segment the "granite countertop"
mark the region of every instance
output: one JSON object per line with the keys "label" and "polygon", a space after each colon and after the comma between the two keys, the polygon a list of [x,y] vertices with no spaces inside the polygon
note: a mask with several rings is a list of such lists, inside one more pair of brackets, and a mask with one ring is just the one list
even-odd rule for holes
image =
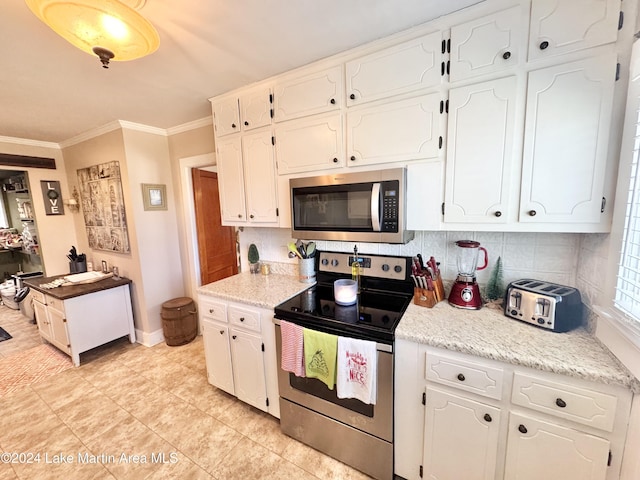
{"label": "granite countertop", "polygon": [[312,283],[301,283],[297,276],[277,274],[272,273],[268,275],[245,273],[241,273],[200,287],[196,290],[201,294],[239,302],[263,308],[272,309],[279,304],[312,286]]}
{"label": "granite countertop", "polygon": [[428,345],[508,363],[597,382],[627,387],[640,394],[640,382],[592,335],[583,328],[564,333],[555,333],[506,317],[502,311],[485,307],[479,310],[466,310],[452,307],[445,301],[429,309],[412,303],[403,316],[395,332],[396,339],[404,339]]}
{"label": "granite countertop", "polygon": [[124,285],[130,284],[132,280],[122,277],[117,278],[111,277],[93,283],[72,285],[66,285],[50,289],[43,288],[39,285],[49,283],[58,278],[64,277],[66,275],[56,275],[58,276],[29,278],[23,280],[23,284],[29,287],[58,299],[63,300],[104,290]]}

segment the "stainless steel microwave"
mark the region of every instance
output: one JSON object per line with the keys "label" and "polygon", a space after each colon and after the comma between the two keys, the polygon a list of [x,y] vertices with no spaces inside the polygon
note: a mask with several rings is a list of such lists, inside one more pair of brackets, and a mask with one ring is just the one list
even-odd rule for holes
{"label": "stainless steel microwave", "polygon": [[339,173],[321,176],[290,179],[292,215],[292,237],[300,239],[351,241],[386,243],[406,243],[414,238],[414,232],[405,230],[406,222],[406,168],[351,173]]}

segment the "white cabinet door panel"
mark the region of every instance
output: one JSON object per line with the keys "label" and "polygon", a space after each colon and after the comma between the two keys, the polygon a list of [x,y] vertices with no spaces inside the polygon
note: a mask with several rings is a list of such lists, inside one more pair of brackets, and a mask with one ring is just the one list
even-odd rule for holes
{"label": "white cabinet door panel", "polygon": [[271,130],[267,129],[258,133],[242,136],[242,150],[244,162],[245,190],[247,205],[247,214],[249,223],[270,223],[277,224],[277,188]]}
{"label": "white cabinet door panel", "polygon": [[259,336],[243,332],[235,329],[230,329],[231,337],[230,341],[232,350],[235,394],[241,400],[262,410],[267,410],[266,401],[266,390],[262,341]]}
{"label": "white cabinet door panel", "polygon": [[497,461],[498,440],[500,431],[501,415],[500,409],[459,396],[444,392],[429,386],[426,389],[426,412],[425,417],[424,460],[425,478],[433,480],[495,480]]}
{"label": "white cabinet door panel", "polygon": [[271,92],[269,88],[261,88],[240,97],[240,113],[242,124],[243,131],[254,129],[271,124],[272,107],[271,109]]}
{"label": "white cabinet door panel", "polygon": [[212,105],[215,132],[218,137],[241,131],[240,130],[239,106],[237,97],[231,97],[223,100]]}
{"label": "white cabinet door panel", "polygon": [[437,85],[441,83],[442,45],[442,36],[440,32],[434,32],[423,37],[400,44],[368,55],[346,63],[346,78],[347,106],[353,105]]}
{"label": "white cabinet door panel", "polygon": [[521,7],[517,6],[473,21],[451,27],[450,78],[452,82],[479,75],[494,72],[517,64],[520,56],[520,37],[522,33],[521,22]]}
{"label": "white cabinet door panel", "polygon": [[331,114],[291,121],[279,124],[275,128],[276,148],[276,156],[278,167],[278,174],[284,174],[323,170],[331,168],[337,168],[344,165],[344,140],[342,115],[338,113]]}
{"label": "white cabinet door panel", "polygon": [[440,149],[440,127],[441,121],[440,106],[442,99],[438,93],[413,98],[406,100],[367,107],[350,109],[347,113],[347,166],[354,166],[432,158],[437,157]]}
{"label": "white cabinet door panel", "polygon": [[293,78],[289,80],[279,81],[274,88],[274,120],[278,122],[339,109],[343,102],[344,91],[342,66],[338,66],[300,78]]}
{"label": "white cabinet door panel", "polygon": [[225,325],[219,324],[205,320],[202,323],[205,358],[209,383],[231,394],[235,394],[231,358],[231,352],[229,342],[229,328]]}
{"label": "white cabinet door panel", "polygon": [[617,28],[621,6],[620,0],[583,0],[578,3],[574,0],[533,0],[531,7],[529,50],[529,60],[536,59],[592,47],[616,41],[618,32]]}
{"label": "white cabinet door panel", "polygon": [[575,480],[605,480],[607,473],[607,466],[610,444],[608,440],[523,415],[511,413],[509,425],[505,471],[505,479],[531,480],[550,479]]}
{"label": "white cabinet door panel", "polygon": [[445,188],[445,222],[490,223],[504,223],[508,220],[509,192],[514,151],[513,139],[516,126],[516,116],[515,109],[517,82],[516,77],[508,77],[496,80],[450,90],[448,137]]}
{"label": "white cabinet door panel", "polygon": [[239,135],[218,141],[217,150],[217,162],[222,222],[226,225],[233,224],[246,221],[246,213],[241,139]]}
{"label": "white cabinet door panel", "polygon": [[601,215],[601,209],[612,107],[616,59],[615,55],[608,55],[533,71],[529,73],[525,127],[526,134],[524,144],[520,216],[521,222],[552,222],[575,223],[599,222]]}

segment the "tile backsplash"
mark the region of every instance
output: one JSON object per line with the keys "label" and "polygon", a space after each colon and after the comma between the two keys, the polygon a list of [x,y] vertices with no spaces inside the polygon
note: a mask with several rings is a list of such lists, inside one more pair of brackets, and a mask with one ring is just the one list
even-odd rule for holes
{"label": "tile backsplash", "polygon": [[[404,245],[382,244],[355,242],[316,241],[318,250],[352,252],[355,243],[358,247],[358,252],[366,254],[384,254],[402,256],[413,256],[420,252],[425,257],[434,256],[441,264],[444,280],[453,281],[457,273],[455,241],[465,239],[476,240],[488,250],[489,266],[477,274],[478,281],[481,285],[487,282],[498,257],[502,258],[504,283],[521,278],[534,278],[577,287],[578,272],[584,273],[580,283],[591,286],[590,273],[584,270],[593,266],[578,265],[581,254],[582,234],[543,233],[445,232],[416,231],[414,240]],[[241,271],[247,271],[247,250],[249,244],[255,243],[259,251],[261,261],[297,265],[296,259],[288,259],[287,244],[292,241],[290,229],[272,228],[245,228],[240,234]],[[601,249],[598,239],[584,241],[589,248]]]}

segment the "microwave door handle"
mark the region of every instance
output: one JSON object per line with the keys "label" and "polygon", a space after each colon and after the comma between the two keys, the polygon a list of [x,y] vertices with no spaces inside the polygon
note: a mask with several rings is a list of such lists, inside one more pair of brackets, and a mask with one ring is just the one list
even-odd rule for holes
{"label": "microwave door handle", "polygon": [[381,183],[373,183],[372,187],[371,198],[371,215],[373,231],[379,232],[381,229],[380,206],[381,200],[380,192],[381,190]]}

